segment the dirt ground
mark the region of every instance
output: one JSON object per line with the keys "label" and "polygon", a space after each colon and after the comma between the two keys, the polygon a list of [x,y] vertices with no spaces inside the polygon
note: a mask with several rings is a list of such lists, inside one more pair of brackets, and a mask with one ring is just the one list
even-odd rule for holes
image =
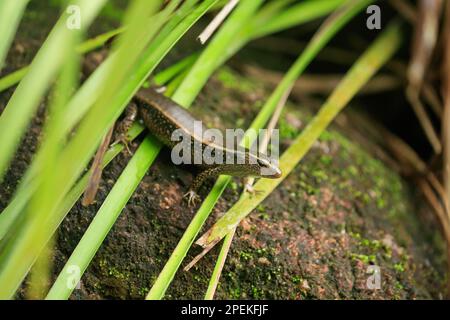
{"label": "dirt ground", "polygon": [[[432,212],[412,183],[406,180],[377,157],[376,144],[367,132],[355,130],[348,120],[341,126],[335,125],[325,133],[296,169],[239,227],[231,248],[216,295],[217,299],[416,299],[440,298],[444,296],[446,263],[439,229]],[[170,164],[170,151],[164,148],[128,203],[83,277],[80,289],[74,291],[70,299],[140,299],[144,297],[164,265],[196,211],[186,207],[181,198],[194,176],[193,172]],[[226,67],[217,71],[194,104],[193,112],[211,127],[226,128],[246,128],[271,91],[263,80],[245,77]],[[123,152],[105,170],[97,203],[85,209],[77,202],[58,231],[54,256],[54,276],[56,276],[75,247],[110,189],[129,160],[129,156]],[[29,130],[0,189],[0,210],[6,206],[38,145],[41,126],[45,117],[44,101]],[[179,271],[166,295],[166,299],[201,299],[205,293],[218,251],[216,247],[189,272]],[[300,101],[290,101],[279,125],[282,147],[286,148],[294,137],[302,130],[312,114],[311,104]],[[18,34],[2,75],[28,63],[47,32],[43,28],[34,33],[22,31]],[[236,201],[242,189],[240,181],[235,179],[216,206],[203,231]],[[0,93],[1,112],[14,89]],[[184,261],[183,266],[201,251],[194,246]],[[26,26],[44,23],[42,16],[34,15]],[[379,270],[381,285],[373,287],[373,270]],[[214,181],[210,181],[200,192],[204,197]],[[346,112],[343,119],[351,119],[351,113]]]}

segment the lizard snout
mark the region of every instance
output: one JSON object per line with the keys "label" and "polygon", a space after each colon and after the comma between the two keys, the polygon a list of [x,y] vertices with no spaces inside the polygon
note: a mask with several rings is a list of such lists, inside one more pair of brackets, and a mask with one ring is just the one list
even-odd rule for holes
{"label": "lizard snout", "polygon": [[282,175],[282,174],[281,170],[277,167],[272,168],[274,169],[274,174],[271,176],[276,179],[281,177]]}
{"label": "lizard snout", "polygon": [[282,172],[281,171],[277,166],[272,165],[268,168],[262,168],[262,176],[266,178],[270,178],[275,179],[279,178],[282,176]]}

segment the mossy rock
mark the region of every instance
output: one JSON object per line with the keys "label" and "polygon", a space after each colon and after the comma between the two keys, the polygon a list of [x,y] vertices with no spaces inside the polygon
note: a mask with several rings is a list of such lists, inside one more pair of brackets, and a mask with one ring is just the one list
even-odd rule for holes
{"label": "mossy rock", "polygon": [[[360,145],[334,127],[324,133],[295,171],[241,224],[233,242],[216,295],[220,299],[400,299],[441,297],[445,286],[443,250],[430,212],[414,189],[395,172]],[[181,197],[194,176],[187,169],[170,165],[170,150],[164,149],[129,202],[84,276],[81,289],[74,292],[72,298],[143,298],[161,270],[196,211],[185,207]],[[228,127],[247,126],[269,93],[259,81],[246,79],[226,68],[218,72],[205,88],[193,107],[193,112],[209,124],[224,128]],[[167,299],[201,299],[205,292],[218,252],[216,248],[188,272],[179,270],[166,295]],[[98,207],[83,208],[78,204],[68,216],[59,233],[57,267],[61,266],[73,249]],[[291,102],[281,121],[281,139],[285,147],[311,117],[307,110]],[[241,191],[240,181],[234,180],[214,210],[203,231],[236,201]],[[126,155],[120,155],[106,171],[99,201],[99,205],[129,159]],[[380,288],[374,288],[368,282],[373,281],[373,270],[380,271]],[[194,246],[186,257],[183,266],[201,251]],[[253,86],[251,90],[244,86],[245,91],[229,82],[231,78],[235,84],[247,82]],[[213,181],[200,192],[204,197]],[[224,83],[224,72],[228,74]]]}
{"label": "mossy rock", "polygon": [[[216,295],[218,299],[388,299],[441,298],[445,288],[445,257],[438,227],[419,192],[386,164],[375,157],[375,153],[342,128],[334,126],[325,132],[296,169],[280,185],[239,227],[226,262]],[[125,208],[82,278],[81,287],[73,292],[71,299],[142,299],[149,290],[195,213],[182,202],[182,195],[192,180],[194,174],[185,168],[170,164],[170,151],[164,148]],[[247,78],[224,67],[218,71],[206,86],[192,108],[194,113],[212,127],[224,128],[247,127],[271,92],[262,80]],[[59,229],[56,241],[57,245],[54,257],[54,278],[58,274],[129,159],[128,154],[120,154],[105,170],[97,203],[87,208],[77,203]],[[216,247],[189,272],[179,271],[166,294],[166,299],[201,299],[205,293],[218,251]],[[37,145],[44,114],[41,110],[35,118],[7,176],[0,188],[0,210],[6,206]],[[311,118],[312,111],[297,102],[290,102],[280,122],[280,137],[284,149]],[[237,200],[242,189],[238,180],[234,180],[216,206],[202,231],[206,229]],[[7,72],[29,61],[32,50],[27,50],[27,55],[9,58]],[[373,270],[379,270],[381,278],[379,289],[367,284],[373,279]],[[184,261],[183,266],[201,251],[195,245]],[[15,45],[37,46],[19,35]],[[13,90],[1,94],[0,105],[1,111]],[[204,197],[212,185],[211,180],[200,193]]]}

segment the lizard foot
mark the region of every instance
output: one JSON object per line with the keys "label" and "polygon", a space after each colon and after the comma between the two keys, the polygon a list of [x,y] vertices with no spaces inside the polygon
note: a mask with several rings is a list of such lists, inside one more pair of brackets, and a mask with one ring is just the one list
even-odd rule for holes
{"label": "lizard foot", "polygon": [[261,194],[262,192],[261,190],[257,190],[254,188],[252,184],[245,184],[244,187],[244,192],[246,192],[250,194],[250,196],[253,196]]}
{"label": "lizard foot", "polygon": [[120,134],[117,138],[111,145],[111,147],[112,147],[120,143],[121,144],[124,146],[124,149],[131,157],[133,154],[129,146],[130,146],[131,142],[128,139],[126,135],[127,134]]}
{"label": "lizard foot", "polygon": [[193,207],[197,201],[200,201],[200,197],[195,191],[191,190],[190,191],[183,195],[183,197],[187,199],[189,208],[190,207]]}

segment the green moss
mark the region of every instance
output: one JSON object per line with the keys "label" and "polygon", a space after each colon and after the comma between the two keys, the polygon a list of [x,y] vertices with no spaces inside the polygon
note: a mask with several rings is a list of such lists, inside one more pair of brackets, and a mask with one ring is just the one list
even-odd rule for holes
{"label": "green moss", "polygon": [[[307,194],[311,195],[316,194],[319,192],[319,189],[314,186],[313,185],[306,182],[306,181],[301,180],[300,179],[299,184],[302,190],[304,190]],[[291,196],[295,198],[296,198],[296,194],[295,193]]]}
{"label": "green moss", "polygon": [[357,167],[353,165],[352,165],[347,168],[348,172],[351,176],[355,177],[359,175],[359,171]]}
{"label": "green moss", "polygon": [[261,248],[263,249],[259,249],[255,250],[256,253],[261,256],[262,255],[266,255],[264,254],[268,253],[268,249],[266,248]]}
{"label": "green moss", "polygon": [[386,259],[389,260],[392,258],[392,249],[389,247],[383,244],[381,241],[377,240],[373,240],[364,238],[358,233],[349,232],[349,235],[357,241],[358,248],[362,251],[363,251],[371,255],[377,255]]}
{"label": "green moss", "polygon": [[129,272],[125,271],[126,272],[121,271],[117,266],[111,266],[108,261],[109,260],[103,259],[101,259],[98,264],[102,273],[105,275],[113,277],[117,279],[127,280],[130,276]]}
{"label": "green moss", "polygon": [[143,288],[139,288],[138,293],[141,296],[145,297],[149,291],[151,289],[147,287],[141,287]]}
{"label": "green moss", "polygon": [[360,241],[360,245],[367,247],[374,250],[378,250],[384,247],[380,241],[376,240],[363,239]]}
{"label": "green moss", "polygon": [[326,130],[320,135],[319,139],[320,141],[325,142],[331,141],[335,140],[335,136],[330,130]]}
{"label": "green moss", "polygon": [[296,275],[291,278],[293,279],[291,279],[294,284],[298,284],[299,283],[303,280],[301,276]]}
{"label": "green moss", "polygon": [[248,92],[252,92],[255,88],[255,84],[251,81],[244,78],[236,74],[231,68],[224,66],[218,70],[216,74],[216,78],[223,84],[225,88],[231,89],[238,90],[245,93]]}
{"label": "green moss", "polygon": [[128,277],[128,275],[119,271],[116,267],[110,267],[108,270],[108,274],[118,279],[127,279]]}
{"label": "green moss", "polygon": [[244,251],[240,253],[240,258],[247,261],[247,260],[251,260],[253,257],[251,253],[245,252]]}
{"label": "green moss", "polygon": [[348,234],[353,238],[357,239],[361,239],[361,237],[360,233],[350,231]]}
{"label": "green moss", "polygon": [[280,119],[280,120],[278,128],[279,132],[279,136],[281,140],[288,140],[296,138],[299,132],[297,128],[293,126],[285,120],[285,117],[284,117]]}
{"label": "green moss", "polygon": [[[111,20],[119,22],[123,19],[124,14],[123,4],[121,8],[119,5],[118,7],[118,3],[124,1],[107,1],[100,12],[100,16]],[[69,3],[71,3],[67,0],[51,0],[47,2],[51,6],[55,7],[60,8],[67,5]]]}
{"label": "green moss", "polygon": [[386,200],[384,198],[380,197],[378,197],[376,201],[376,204],[379,209],[383,209],[385,208],[387,204],[386,205]]}
{"label": "green moss", "polygon": [[316,170],[312,172],[313,177],[315,177],[316,178],[318,183],[323,182],[328,180],[328,176],[324,170]]}
{"label": "green moss", "polygon": [[239,128],[243,127],[246,122],[246,119],[242,118],[238,118],[236,121],[236,127]]}
{"label": "green moss", "polygon": [[396,282],[395,287],[396,289],[400,290],[404,290],[404,286],[399,282]]}
{"label": "green moss", "polygon": [[266,212],[266,208],[264,204],[262,203],[261,203],[257,206],[256,210],[261,213],[265,213]]}
{"label": "green moss", "polygon": [[333,160],[333,157],[328,155],[322,155],[320,158],[320,162],[325,166],[330,166]]}
{"label": "green moss", "polygon": [[395,263],[393,267],[394,269],[394,270],[400,273],[404,272],[405,271],[405,267],[403,263],[396,263],[396,265]]}
{"label": "green moss", "polygon": [[262,298],[264,292],[263,290],[259,288],[254,285],[253,284],[251,289],[252,291],[252,298],[257,299],[261,299],[261,296]]}
{"label": "green moss", "polygon": [[375,264],[376,262],[376,256],[374,255],[367,255],[361,254],[351,253],[351,259],[354,260],[359,260],[366,264],[373,263]]}
{"label": "green moss", "polygon": [[204,279],[199,275],[194,275],[194,280],[200,283],[204,282]]}
{"label": "green moss", "polygon": [[[392,215],[395,215],[402,211],[406,211],[401,200],[404,197],[402,184],[400,176],[386,167],[382,162],[374,158],[370,155],[361,147],[352,143],[346,138],[334,130],[328,130],[323,132],[320,138],[321,142],[333,142],[339,144],[339,153],[335,158],[351,163],[346,169],[336,173],[341,180],[336,183],[340,190],[352,194],[354,198],[363,201],[363,203],[368,205],[372,203],[380,210],[390,207]],[[371,179],[366,181],[361,181],[358,185],[362,183],[368,185],[365,193],[360,189],[355,189],[351,183],[356,179]],[[327,165],[331,160],[322,156],[320,159],[320,163]],[[329,168],[325,167],[323,168],[329,176]],[[396,209],[392,208],[395,203]]]}
{"label": "green moss", "polygon": [[267,213],[263,213],[259,215],[260,218],[264,220],[268,220],[270,217],[271,216]]}
{"label": "green moss", "polygon": [[241,296],[241,289],[238,287],[234,289],[231,289],[229,292],[231,300],[232,299],[239,299]]}

